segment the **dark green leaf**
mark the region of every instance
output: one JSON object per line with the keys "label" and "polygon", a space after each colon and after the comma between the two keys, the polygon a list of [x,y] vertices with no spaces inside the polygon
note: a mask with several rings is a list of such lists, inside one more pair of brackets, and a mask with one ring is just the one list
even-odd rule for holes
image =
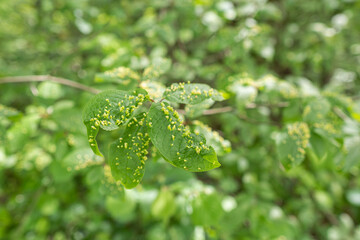
{"label": "dark green leaf", "polygon": [[142,178],[144,174],[144,169],[148,151],[147,150],[150,140],[147,132],[146,121],[146,113],[141,113],[132,118],[128,124],[122,137],[118,140],[111,144],[110,148],[109,157],[109,162],[111,169],[112,175],[116,180],[120,180],[123,185],[127,188],[133,188],[138,185]]}
{"label": "dark green leaf", "polygon": [[151,140],[154,145],[168,162],[175,166],[189,171],[198,172],[207,171],[220,166],[215,151],[211,146],[207,146],[205,138],[201,134],[197,135],[190,132],[189,128],[182,124],[178,114],[168,103],[154,103],[150,109],[148,116],[149,133]]}
{"label": "dark green leaf", "polygon": [[84,109],[82,117],[83,121],[87,128],[88,137],[90,145],[95,154],[102,156],[97,146],[96,137],[100,127],[105,130],[109,131],[118,128],[118,126],[122,125],[130,119],[135,109],[139,107],[142,103],[148,99],[148,96],[145,90],[140,89],[136,91],[129,92],[118,90],[110,90],[102,92],[91,99]]}

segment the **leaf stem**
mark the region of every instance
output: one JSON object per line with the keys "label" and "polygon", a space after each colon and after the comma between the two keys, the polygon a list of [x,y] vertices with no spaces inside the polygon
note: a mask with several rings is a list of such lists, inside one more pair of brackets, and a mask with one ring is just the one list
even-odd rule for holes
{"label": "leaf stem", "polygon": [[95,94],[97,94],[101,92],[100,90],[87,86],[71,80],[63,78],[53,76],[49,75],[30,75],[26,76],[22,76],[6,77],[0,78],[0,84],[11,83],[33,82],[38,82],[49,81],[58,83],[64,85],[79,89],[85,91]]}

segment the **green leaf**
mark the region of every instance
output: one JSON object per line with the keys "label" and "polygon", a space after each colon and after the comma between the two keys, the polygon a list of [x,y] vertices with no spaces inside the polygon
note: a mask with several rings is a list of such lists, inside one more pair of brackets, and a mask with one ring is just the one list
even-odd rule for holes
{"label": "green leaf", "polygon": [[141,113],[132,118],[128,124],[122,137],[118,140],[111,144],[110,148],[109,157],[109,164],[111,168],[111,173],[115,180],[120,180],[123,185],[127,188],[134,188],[141,180],[144,174],[145,161],[146,161],[148,152],[147,150],[150,140],[147,132],[146,121],[147,113]]}
{"label": "green leaf", "polygon": [[192,105],[189,104],[185,106],[186,116],[190,118],[195,118],[201,116],[206,109],[208,109],[215,103],[214,100],[210,99],[207,99],[202,102],[198,104]]}
{"label": "green leaf", "polygon": [[175,212],[176,211],[175,198],[174,194],[169,190],[164,188],[159,193],[157,197],[153,203],[151,207],[151,212],[154,217],[158,219],[162,219],[166,222]]}
{"label": "green leaf", "polygon": [[140,87],[146,90],[151,98],[154,100],[159,100],[161,99],[166,88],[162,83],[156,81],[146,80],[147,81],[143,81],[140,83]]}
{"label": "green leaf", "polygon": [[207,144],[213,146],[217,154],[220,156],[230,152],[231,150],[231,145],[230,141],[224,139],[218,132],[214,131],[208,126],[199,121],[195,120],[196,121],[193,121],[195,133],[199,133],[203,135],[206,138]]}
{"label": "green leaf", "polygon": [[347,153],[344,160],[345,160],[343,168],[344,171],[350,171],[352,167],[360,165],[359,164],[360,160],[359,155],[360,157],[360,147],[359,149],[360,143],[360,136],[352,136],[344,139],[344,146]]}
{"label": "green leaf", "polygon": [[182,83],[178,84],[176,83],[171,85],[171,87],[166,89],[163,96],[166,99],[172,102],[187,104],[197,104],[202,102],[207,99],[211,99],[215,101],[220,101],[224,100],[223,96],[216,90],[205,84],[193,84],[187,83],[189,84]]}
{"label": "green leaf", "polygon": [[57,99],[61,97],[64,93],[64,92],[61,85],[57,83],[48,81],[46,81],[41,83],[40,83],[38,87],[38,96],[39,96],[46,99]]}
{"label": "green leaf", "polygon": [[119,90],[110,90],[102,92],[93,97],[85,107],[83,111],[82,119],[86,126],[90,145],[95,154],[102,156],[97,146],[96,137],[100,127],[103,129],[108,131],[116,129],[130,119],[134,110],[138,108],[142,103],[148,99],[148,95],[146,91],[142,89],[137,90],[132,92],[128,92]]}
{"label": "green leaf", "polygon": [[308,122],[309,123],[322,123],[329,112],[331,108],[331,106],[329,102],[324,98],[317,98],[315,99],[311,99],[310,103],[304,108],[303,117],[304,121]]}
{"label": "green leaf", "polygon": [[62,163],[63,166],[66,167],[67,171],[78,171],[87,167],[95,165],[99,165],[103,163],[104,159],[94,154],[89,148],[84,148],[86,149],[80,148],[82,149],[77,149],[68,154],[63,160]]}
{"label": "green leaf", "polygon": [[208,226],[213,226],[217,225],[224,214],[224,212],[221,205],[221,197],[216,193],[209,194],[209,195],[205,193],[201,193],[200,195],[193,200],[192,204],[193,212],[191,217],[195,225]]}
{"label": "green leaf", "polygon": [[305,150],[309,142],[310,136],[310,132],[309,128],[307,124],[303,122],[297,122],[292,124],[287,125],[286,130],[281,133],[278,137],[277,142],[276,140],[278,155],[280,160],[285,169],[289,169],[298,165],[304,160],[305,154]]}
{"label": "green leaf", "polygon": [[170,59],[162,58],[155,58],[154,60],[153,58],[152,64],[144,70],[143,75],[143,79],[150,80],[157,78],[168,71],[171,67],[171,61]]}
{"label": "green leaf", "polygon": [[168,103],[153,103],[149,111],[148,118],[149,134],[152,142],[166,160],[174,166],[193,172],[198,172],[207,171],[220,166],[220,164],[217,160],[216,153],[212,147],[206,145],[206,139],[201,134],[197,135],[190,132],[189,128],[182,124],[178,114]]}
{"label": "green leaf", "polygon": [[9,118],[16,117],[20,115],[22,114],[17,110],[13,108],[5,106],[5,105],[0,104],[0,119],[5,118]]}
{"label": "green leaf", "polygon": [[123,67],[119,67],[105,72],[96,74],[95,78],[95,82],[100,82],[98,83],[107,82],[119,84],[124,88],[127,89],[131,89],[135,87],[138,83],[140,80],[140,76],[129,68]]}

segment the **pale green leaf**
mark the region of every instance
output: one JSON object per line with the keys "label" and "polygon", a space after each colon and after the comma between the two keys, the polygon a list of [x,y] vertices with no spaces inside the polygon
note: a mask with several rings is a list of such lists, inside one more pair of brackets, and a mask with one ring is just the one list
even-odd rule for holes
{"label": "pale green leaf", "polygon": [[80,148],[82,149],[77,149],[68,154],[64,159],[63,158],[62,164],[69,172],[72,171],[78,171],[85,168],[90,167],[88,166],[98,165],[102,164],[104,160],[103,158],[96,155],[88,148]]}
{"label": "pale green leaf", "polygon": [[120,84],[123,88],[127,89],[131,89],[135,87],[138,83],[140,80],[140,76],[129,68],[123,67],[119,67],[105,72],[96,74],[95,78],[95,82],[106,82]]}
{"label": "pale green leaf", "polygon": [[224,100],[223,95],[216,90],[205,84],[196,84],[186,83],[188,84],[183,83],[177,84],[171,84],[171,87],[167,88],[164,93],[163,97],[168,100],[172,102],[187,104],[197,104],[202,102],[207,99],[211,99],[215,101],[220,101]]}
{"label": "pale green leaf", "polygon": [[329,102],[324,98],[314,98],[316,99],[311,99],[311,100],[304,109],[303,115],[304,121],[308,122],[309,123],[321,123],[325,118],[329,112],[331,108],[331,106]]}
{"label": "pale green leaf", "polygon": [[175,200],[174,194],[169,190],[164,188],[159,193],[157,197],[153,203],[151,207],[151,212],[154,217],[158,219],[162,219],[166,221],[174,214],[176,209],[176,205],[174,204]]}
{"label": "pale green leaf", "polygon": [[193,212],[192,213],[191,218],[195,225],[208,226],[216,226],[224,215],[224,212],[221,205],[221,198],[218,194],[214,193],[210,194],[202,193],[200,195],[195,198],[194,199],[192,203]]}
{"label": "pale green leaf", "polygon": [[278,155],[281,162],[285,169],[289,169],[298,165],[304,160],[305,154],[305,150],[309,142],[310,136],[310,132],[309,128],[307,124],[302,122],[298,122],[291,124],[287,125],[286,130],[279,134],[278,138],[276,142]]}
{"label": "pale green leaf", "polygon": [[153,58],[152,64],[144,70],[143,75],[143,79],[148,80],[154,79],[157,78],[168,71],[170,69],[171,65],[171,61],[170,59],[162,58],[155,58],[154,60]]}
{"label": "pale green leaf", "polygon": [[218,132],[214,131],[208,126],[199,121],[195,120],[196,121],[193,121],[195,133],[199,133],[203,135],[206,139],[207,144],[212,146],[215,150],[218,155],[220,156],[225,154],[231,151],[231,145],[230,141],[224,139]]}

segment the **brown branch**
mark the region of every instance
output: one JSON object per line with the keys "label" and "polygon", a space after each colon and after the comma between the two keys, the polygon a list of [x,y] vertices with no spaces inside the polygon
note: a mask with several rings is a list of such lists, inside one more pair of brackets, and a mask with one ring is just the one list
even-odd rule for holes
{"label": "brown branch", "polygon": [[101,92],[100,90],[84,85],[74,81],[63,78],[51,76],[49,75],[31,75],[27,76],[22,76],[6,77],[0,78],[0,84],[11,83],[33,82],[40,82],[49,81],[58,83],[64,85],[79,89],[85,91],[95,94],[97,94]]}

